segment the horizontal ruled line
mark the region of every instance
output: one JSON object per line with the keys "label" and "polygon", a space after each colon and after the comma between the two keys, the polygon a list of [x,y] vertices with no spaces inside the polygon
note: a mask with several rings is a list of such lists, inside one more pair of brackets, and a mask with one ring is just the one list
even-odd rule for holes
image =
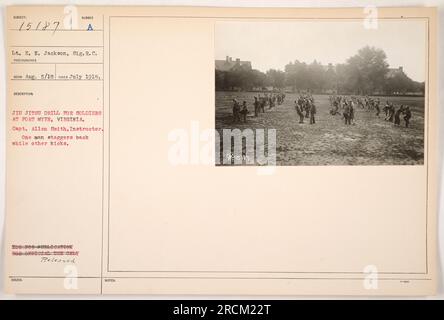
{"label": "horizontal ruled line", "polygon": [[101,62],[11,62],[11,64],[27,64],[25,65],[41,64],[45,65],[47,64],[51,65],[52,64],[88,64],[86,65],[93,64],[104,64]]}
{"label": "horizontal ruled line", "polygon": [[103,83],[103,80],[101,79],[94,80],[94,79],[89,80],[85,79],[86,80],[70,79],[9,79],[12,81],[102,81]]}
{"label": "horizontal ruled line", "polygon": [[70,278],[89,279],[100,279],[100,277],[94,276],[31,276],[13,275],[8,277],[11,279],[18,278],[36,278],[49,279],[53,279],[51,278],[57,279],[62,278],[62,279],[66,278],[70,279]]}
{"label": "horizontal ruled line", "polygon": [[[356,271],[266,271],[262,270],[258,271],[244,271],[236,270],[232,271],[212,270],[149,270],[108,270],[109,272],[138,273],[224,273],[228,274],[232,273],[247,274],[259,274],[263,273],[276,274],[340,274],[361,275],[365,275],[368,273]],[[401,272],[391,271],[386,271],[384,272],[378,272],[378,274],[382,274],[409,275],[427,275],[427,272],[407,272],[399,271]]]}
{"label": "horizontal ruled line", "polygon": [[[158,277],[134,276],[117,276],[107,275],[104,279],[169,279],[205,279],[228,280],[365,280],[365,277],[299,277],[231,277],[204,277],[188,276]],[[65,276],[9,276],[10,279],[17,278],[34,278],[49,279],[68,278],[91,279],[99,279],[102,277],[86,276],[79,276],[75,277]],[[377,280],[400,281],[410,280],[413,281],[430,281],[434,279],[430,278],[401,278],[398,277],[394,278],[380,278]]]}
{"label": "horizontal ruled line", "polygon": [[39,29],[9,29],[9,31],[32,32],[30,31],[46,32],[44,31],[63,32],[65,31],[70,32],[74,31],[81,32],[103,32],[103,30],[101,29],[94,29],[90,30],[84,29],[86,30],[80,29],[43,29],[45,30]]}
{"label": "horizontal ruled line", "polygon": [[11,45],[8,47],[18,47],[16,48],[22,47],[20,48],[33,47],[50,48],[54,47],[61,48],[104,48],[104,46],[93,46],[75,45],[42,45],[44,46],[36,45]]}
{"label": "horizontal ruled line", "polygon": [[[146,276],[134,277],[136,276],[131,277],[113,276],[110,275],[103,278],[106,279],[114,279],[112,278],[121,279],[205,279],[228,280],[356,280],[360,280],[360,281],[368,279],[364,277],[355,278],[341,277],[230,277],[214,277],[178,276],[167,277],[163,276],[159,277],[144,277]],[[434,280],[431,278],[378,278],[378,280],[383,281],[404,281],[408,280],[415,281],[429,281]]]}

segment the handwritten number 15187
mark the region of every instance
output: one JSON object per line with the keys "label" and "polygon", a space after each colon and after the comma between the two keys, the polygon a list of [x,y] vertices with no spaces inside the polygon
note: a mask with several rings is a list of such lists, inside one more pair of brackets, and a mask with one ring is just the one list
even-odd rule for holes
{"label": "handwritten number 15187", "polygon": [[27,22],[23,21],[19,28],[19,31],[29,31],[33,30],[40,31],[53,31],[53,32],[57,31],[60,25],[60,21],[52,21],[54,22],[46,21],[31,22]]}

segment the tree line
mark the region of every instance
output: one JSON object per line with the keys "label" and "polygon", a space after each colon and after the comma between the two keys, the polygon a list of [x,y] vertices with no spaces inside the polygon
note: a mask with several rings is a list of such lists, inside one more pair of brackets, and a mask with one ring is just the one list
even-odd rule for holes
{"label": "tree line", "polygon": [[240,65],[234,67],[228,71],[221,71],[216,69],[215,78],[216,90],[241,90],[245,91],[268,90],[290,90],[294,92],[308,91],[316,93],[359,94],[359,95],[384,94],[389,95],[413,93],[424,95],[425,86],[423,82],[416,82],[409,78],[401,69],[394,71],[389,69],[385,52],[378,48],[366,46],[361,49],[344,63],[340,64],[324,66],[315,60],[309,64],[297,60],[286,65],[284,71],[273,69],[263,72]]}

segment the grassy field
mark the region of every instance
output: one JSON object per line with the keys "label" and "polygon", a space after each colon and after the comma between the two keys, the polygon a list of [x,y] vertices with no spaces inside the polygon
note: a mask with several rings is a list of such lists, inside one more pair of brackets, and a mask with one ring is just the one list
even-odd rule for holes
{"label": "grassy field", "polygon": [[[266,112],[254,117],[253,97],[258,93],[248,92],[216,92],[216,128],[220,133],[220,129],[273,128],[277,130],[277,165],[409,165],[424,164],[424,97],[379,97],[381,101],[381,113],[378,119],[374,112],[355,107],[355,124],[346,126],[341,115],[333,116],[329,114],[330,106],[328,95],[314,95],[315,103],[317,109],[316,124],[310,125],[307,118],[304,124],[299,124],[299,119],[294,107],[294,102],[297,98],[297,94],[287,94],[283,104],[270,110],[266,106]],[[396,128],[393,123],[385,121],[382,108],[387,100],[393,102],[397,110],[400,104],[409,105],[412,112],[409,129],[404,127],[404,121],[401,116],[401,126]],[[232,98],[246,101],[250,112],[245,123],[233,123],[232,114]]]}

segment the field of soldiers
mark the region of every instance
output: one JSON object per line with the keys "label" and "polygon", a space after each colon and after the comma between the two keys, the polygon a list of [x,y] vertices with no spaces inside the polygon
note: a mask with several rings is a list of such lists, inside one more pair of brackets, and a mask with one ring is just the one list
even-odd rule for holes
{"label": "field of soldiers", "polygon": [[[355,105],[351,124],[345,124],[342,105],[335,115],[331,115],[332,105],[330,95],[313,95],[312,98],[316,111],[314,124],[310,124],[310,115],[300,123],[301,119],[295,106],[301,95],[294,93],[285,93],[284,101],[280,105],[276,103],[272,108],[267,104],[264,109],[255,116],[254,96],[258,96],[258,92],[226,92],[216,91],[216,128],[222,135],[221,129],[255,129],[260,128],[277,129],[277,143],[276,157],[277,165],[409,165],[424,164],[424,97],[369,97],[375,100],[380,99],[380,113],[377,117],[377,110]],[[393,121],[385,120],[386,115],[383,109],[387,102],[393,106],[396,111],[401,105],[408,106],[411,114],[407,128],[402,113],[400,117],[400,125],[395,125]],[[243,112],[240,118],[233,117],[233,98],[238,101],[242,113],[244,100],[249,113]]]}

